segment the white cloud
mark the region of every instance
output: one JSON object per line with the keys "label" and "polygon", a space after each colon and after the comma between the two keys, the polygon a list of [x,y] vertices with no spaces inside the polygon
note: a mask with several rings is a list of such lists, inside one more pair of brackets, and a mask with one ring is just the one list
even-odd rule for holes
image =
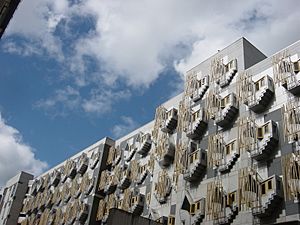
{"label": "white cloud", "polygon": [[[72,72],[71,83],[79,87],[91,85],[98,85],[98,89],[90,92],[90,96],[86,98],[83,108],[88,112],[98,112],[99,102],[103,102],[98,93],[104,88],[108,93],[116,89],[112,83],[124,82],[122,89],[131,89],[148,87],[160,76],[167,66],[173,66],[179,73],[183,73],[242,36],[247,38],[264,52],[268,54],[275,52],[299,39],[300,31],[297,27],[300,16],[300,12],[296,6],[299,2],[295,0],[279,1],[275,0],[262,0],[240,1],[236,0],[220,1],[205,1],[193,0],[189,1],[175,0],[138,0],[130,0],[126,1],[118,0],[92,0],[67,2],[69,0],[33,0],[31,1],[22,1],[7,33],[8,38],[12,34],[20,34],[31,40],[28,45],[37,45],[52,57],[56,57],[66,67]],[[71,22],[78,18],[91,20],[91,30],[80,33],[80,26],[77,27]],[[103,79],[94,80],[90,73],[91,69]],[[22,54],[22,51],[17,51],[6,46],[12,52]],[[64,32],[56,32],[59,26]],[[74,38],[66,41],[66,36],[70,36]],[[91,66],[90,59],[95,62]],[[81,97],[82,91],[78,89]],[[35,51],[23,51],[26,53]],[[102,81],[102,85],[97,84]]]}
{"label": "white cloud", "polygon": [[131,117],[123,116],[122,118],[121,116],[122,123],[114,126],[111,131],[114,138],[117,138],[121,137],[126,134],[132,131],[136,128],[137,128],[139,124],[132,119]]}
{"label": "white cloud", "polygon": [[45,109],[52,117],[59,116],[64,116],[68,114],[68,111],[72,111],[76,110],[79,111],[83,111],[87,113],[102,114],[106,113],[112,110],[113,104],[119,101],[128,99],[131,95],[129,91],[116,91],[93,88],[89,93],[89,97],[85,98],[82,96],[80,94],[79,88],[75,88],[70,86],[68,86],[63,89],[56,90],[53,96],[39,101],[35,104],[35,107]]}
{"label": "white cloud", "polygon": [[0,186],[5,184],[8,179],[17,174],[20,170],[26,171],[35,175],[37,175],[41,173],[48,167],[47,163],[40,160],[36,158],[34,153],[34,149],[23,141],[20,132],[16,129],[8,125],[0,115],[0,175]]}
{"label": "white cloud", "polygon": [[121,100],[128,99],[130,96],[130,92],[126,91],[112,92],[114,91],[100,91],[96,90],[98,91],[93,91],[93,92],[90,99],[87,99],[83,100],[82,106],[85,112],[92,113],[102,114],[111,111],[113,103],[117,103],[116,102]]}

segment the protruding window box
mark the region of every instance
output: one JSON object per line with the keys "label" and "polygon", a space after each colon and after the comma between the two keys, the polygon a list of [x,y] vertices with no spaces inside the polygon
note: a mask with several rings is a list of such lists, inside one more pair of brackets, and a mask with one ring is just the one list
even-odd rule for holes
{"label": "protruding window box", "polygon": [[162,131],[166,133],[173,133],[177,126],[178,118],[178,114],[177,109],[173,108],[166,112],[166,117],[162,125],[161,130]]}
{"label": "protruding window box", "polygon": [[239,110],[239,106],[237,98],[235,94],[234,93],[230,93],[230,94],[226,96],[220,100],[220,111],[218,111],[216,116],[215,119],[217,125],[223,127],[225,127],[233,123],[233,122],[237,116]]}
{"label": "protruding window box", "polygon": [[288,62],[283,60],[282,62],[281,60],[279,67],[280,67],[279,71],[280,70],[282,82],[281,82],[283,87],[285,88],[290,92],[295,95],[299,95],[300,93],[300,60],[293,62]]}
{"label": "protruding window box", "polygon": [[125,169],[122,173],[122,177],[120,182],[118,186],[119,188],[123,190],[129,187],[131,183],[131,171],[129,169]]}
{"label": "protruding window box", "polygon": [[234,140],[225,145],[225,158],[224,156],[221,163],[219,166],[219,170],[221,173],[225,173],[230,171],[237,161],[239,157],[239,153],[238,149],[237,142]]}
{"label": "protruding window box", "polygon": [[261,113],[263,111],[267,109],[273,98],[275,92],[274,89],[274,84],[272,78],[267,75],[266,75],[254,83],[254,94],[250,96],[249,95],[248,103],[249,109],[257,113]]}
{"label": "protruding window box", "polygon": [[150,150],[152,145],[151,134],[147,133],[142,135],[141,136],[139,142],[139,146],[137,152],[138,154],[142,155],[146,155]]}
{"label": "protruding window box", "polygon": [[175,155],[175,147],[173,143],[172,143],[168,140],[167,140],[164,146],[165,150],[164,155],[163,153],[161,160],[160,158],[159,164],[163,167],[167,167],[171,165],[173,163]]}
{"label": "protruding window box", "polygon": [[272,216],[274,211],[275,211],[283,197],[283,193],[282,182],[280,177],[276,175],[273,175],[273,176],[261,182],[259,188],[260,186],[260,201],[254,204],[254,206],[252,209],[252,213],[254,216],[261,217]]}
{"label": "protruding window box", "polygon": [[146,165],[140,166],[139,169],[139,177],[137,181],[138,186],[139,185],[143,183],[146,178],[148,174],[147,163]]}
{"label": "protruding window box", "polygon": [[117,187],[116,175],[114,174],[112,174],[108,176],[107,179],[107,184],[104,189],[104,193],[107,195],[112,194],[114,191],[115,193],[115,191]]}
{"label": "protruding window box", "polygon": [[191,119],[191,123],[189,125],[187,129],[187,137],[188,137],[195,140],[198,139],[199,139],[203,136],[207,129],[207,121],[204,110],[201,108],[196,111],[192,113]]}
{"label": "protruding window box", "polygon": [[70,188],[67,183],[65,184],[64,185],[62,192],[63,199],[65,203],[69,202],[69,201],[71,198],[72,197],[70,192]]}
{"label": "protruding window box", "polygon": [[139,194],[131,198],[131,211],[133,215],[138,216],[142,214],[144,208],[145,200],[145,196],[141,194]]}
{"label": "protruding window box", "polygon": [[200,200],[190,205],[190,214],[192,217],[192,224],[200,224],[205,216],[205,198],[201,198]]}
{"label": "protruding window box", "polygon": [[257,144],[257,148],[252,150],[251,151],[250,153],[252,158],[256,160],[262,160],[267,158],[270,157],[276,148],[278,144],[279,138],[278,134],[277,125],[274,121],[271,120],[267,122],[262,126],[257,128],[256,137],[258,139]]}
{"label": "protruding window box", "polygon": [[196,89],[192,94],[191,96],[190,96],[193,102],[196,102],[202,99],[206,91],[208,90],[209,86],[209,76],[207,75],[202,78],[198,79],[197,80],[197,85]]}
{"label": "protruding window box", "polygon": [[132,145],[128,145],[128,150],[127,148],[128,152],[128,155],[125,159],[125,161],[129,162],[130,161],[131,161],[137,150],[137,146],[136,148],[135,144],[130,144]]}
{"label": "protruding window box", "polygon": [[154,184],[154,195],[159,203],[162,204],[166,203],[169,196],[170,196],[172,189],[172,182],[170,178],[165,170],[161,170],[158,175],[158,179],[157,183]]}
{"label": "protruding window box", "polygon": [[224,72],[221,76],[220,74],[219,84],[222,88],[230,84],[230,83],[237,72],[238,68],[237,67],[237,61],[236,59],[232,59],[227,65],[224,65]]}
{"label": "protruding window box", "polygon": [[82,175],[83,174],[85,173],[88,167],[89,160],[86,154],[84,152],[80,157],[78,163],[78,173]]}
{"label": "protruding window box", "polygon": [[44,179],[42,176],[41,178],[37,180],[37,187],[36,185],[37,192],[43,192],[44,188],[43,189],[44,185]]}
{"label": "protruding window box", "polygon": [[89,161],[89,167],[92,169],[94,169],[97,165],[99,161],[100,156],[100,152],[98,148],[96,149],[98,150],[94,150]]}
{"label": "protruding window box", "polygon": [[105,171],[102,171],[100,175],[100,179],[98,187],[98,191],[104,198],[104,193],[105,195],[104,191],[107,184],[107,181],[110,174],[109,173],[107,170],[103,170]]}
{"label": "protruding window box", "polygon": [[196,144],[195,143],[191,143],[190,150],[191,153],[189,153],[188,158],[188,164],[186,170],[184,174],[184,179],[190,182],[193,182],[198,180],[202,177],[205,172],[207,164],[207,154],[205,150],[198,148]]}
{"label": "protruding window box", "polygon": [[89,211],[89,205],[85,203],[83,203],[81,202],[79,210],[77,213],[77,218],[76,216],[77,220],[81,223],[79,224],[84,224],[87,219]]}
{"label": "protruding window box", "polygon": [[38,180],[34,180],[31,187],[30,191],[30,195],[35,196],[36,196],[37,192],[37,188],[39,180],[38,182]]}
{"label": "protruding window box", "polygon": [[122,154],[120,149],[118,152],[117,150],[113,163],[112,164],[113,166],[117,166],[120,162],[122,158]]}
{"label": "protruding window box", "polygon": [[52,202],[53,196],[54,195],[50,192],[49,191],[47,198],[45,200],[45,207],[51,209],[53,205],[53,200]]}
{"label": "protruding window box", "polygon": [[64,183],[67,179],[68,178],[73,179],[75,176],[77,172],[76,165],[76,164],[74,160],[68,160],[65,165],[63,171],[64,169],[64,175],[62,177],[62,183]]}
{"label": "protruding window box", "polygon": [[85,196],[88,196],[91,192],[93,189],[95,182],[95,178],[94,177],[90,179],[89,178],[89,182],[87,186],[86,184],[86,188],[84,192]]}
{"label": "protruding window box", "polygon": [[61,179],[61,172],[58,170],[56,169],[52,172],[50,182],[50,186],[52,186],[56,187],[59,183]]}
{"label": "protruding window box", "polygon": [[224,212],[224,216],[219,218],[218,220],[218,224],[222,224],[226,225],[227,224],[231,224],[236,217],[238,213],[238,206],[237,195],[237,191],[232,192],[228,193],[225,199],[227,200],[226,203],[226,207]]}

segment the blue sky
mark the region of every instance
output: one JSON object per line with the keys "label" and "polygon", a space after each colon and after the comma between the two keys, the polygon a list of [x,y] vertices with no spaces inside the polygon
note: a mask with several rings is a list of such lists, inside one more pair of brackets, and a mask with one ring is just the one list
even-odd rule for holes
{"label": "blue sky", "polygon": [[154,118],[155,107],[180,92],[183,88],[184,72],[237,39],[244,36],[265,53],[271,54],[300,39],[300,32],[298,28],[300,13],[294,6],[298,4],[297,0],[279,1],[264,0],[240,1],[231,0],[226,2],[214,1],[151,0],[130,0],[126,1],[116,0],[33,0],[21,2],[0,44],[0,185],[19,170],[25,170],[37,174],[63,160],[105,136],[119,137]]}

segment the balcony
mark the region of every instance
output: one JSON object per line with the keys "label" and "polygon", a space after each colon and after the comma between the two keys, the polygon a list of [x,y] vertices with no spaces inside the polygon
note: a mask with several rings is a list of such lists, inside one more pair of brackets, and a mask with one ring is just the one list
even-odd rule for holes
{"label": "balcony", "polygon": [[172,134],[176,128],[177,127],[178,117],[177,109],[173,108],[166,112],[166,117],[161,126],[161,131],[163,132]]}
{"label": "balcony", "polygon": [[271,156],[278,144],[279,138],[277,127],[277,125],[274,121],[270,120],[262,126],[261,127],[257,127],[256,137],[258,140],[257,147],[250,152],[252,158],[259,161],[259,160],[263,160]]}
{"label": "balcony", "polygon": [[273,176],[265,180],[260,183],[260,192],[261,194],[260,201],[256,203],[256,204],[252,209],[252,214],[255,216],[259,217],[263,217],[274,216],[274,214],[273,213],[283,199],[283,193],[282,182],[280,177],[276,175],[273,175]]}
{"label": "balcony", "polygon": [[232,80],[237,72],[237,61],[236,59],[232,59],[227,65],[224,65],[223,72],[223,73],[219,75],[219,80],[217,81],[219,84],[221,88],[222,88],[229,85]]}
{"label": "balcony", "polygon": [[191,224],[196,225],[200,224],[202,223],[205,216],[205,198],[201,198],[200,200],[190,205],[190,215],[192,216],[191,219]]}
{"label": "balcony", "polygon": [[196,81],[196,85],[195,89],[191,95],[192,96],[190,96],[193,102],[196,102],[202,99],[207,90],[208,90],[209,86],[209,76],[207,75],[200,79],[197,79]]}
{"label": "balcony", "polygon": [[237,117],[239,109],[239,106],[237,98],[235,94],[234,93],[230,93],[230,94],[226,96],[220,100],[220,111],[218,111],[216,116],[215,119],[217,125],[222,127],[226,127],[231,124],[232,124],[236,117]]}
{"label": "balcony", "polygon": [[272,78],[267,75],[255,82],[254,83],[254,87],[255,93],[254,91],[253,95],[249,96],[248,103],[249,109],[257,113],[260,113],[267,109],[267,108],[270,104],[274,96],[275,91],[274,90],[274,84]]}
{"label": "balcony", "polygon": [[203,136],[207,129],[207,119],[204,112],[203,108],[201,108],[196,111],[192,113],[191,120],[191,122],[187,129],[187,137],[188,137],[194,140],[200,139]]}
{"label": "balcony", "polygon": [[83,174],[85,173],[88,167],[88,164],[89,160],[86,154],[85,153],[81,153],[83,154],[81,155],[77,164],[79,165],[77,165],[78,171],[78,173],[82,175]]}
{"label": "balcony", "polygon": [[205,150],[201,149],[200,149],[193,143],[191,143],[190,151],[191,150],[192,151],[188,156],[188,163],[186,172],[184,174],[184,179],[190,182],[194,182],[200,180],[204,173],[205,173],[207,164],[207,154]]}
{"label": "balcony", "polygon": [[134,216],[138,216],[142,214],[144,207],[145,202],[145,198],[144,195],[140,194],[137,195],[131,198],[131,211]]}
{"label": "balcony", "polygon": [[219,170],[221,173],[225,173],[230,172],[230,171],[233,167],[237,161],[240,155],[239,156],[238,146],[237,148],[237,143],[235,140],[225,145],[225,157],[223,157],[219,166]]}

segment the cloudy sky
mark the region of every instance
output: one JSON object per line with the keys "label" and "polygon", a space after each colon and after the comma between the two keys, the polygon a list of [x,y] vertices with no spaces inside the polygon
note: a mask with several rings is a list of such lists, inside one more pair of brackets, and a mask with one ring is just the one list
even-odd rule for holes
{"label": "cloudy sky", "polygon": [[231,0],[225,1],[177,0],[22,0],[0,44],[0,185],[19,170],[25,170],[36,174],[56,164],[105,136],[118,137],[153,119],[155,108],[164,101],[180,92],[185,71],[241,37],[245,37],[265,53],[269,55],[300,39],[300,31],[299,27],[300,13],[297,0],[261,0],[245,1]]}

